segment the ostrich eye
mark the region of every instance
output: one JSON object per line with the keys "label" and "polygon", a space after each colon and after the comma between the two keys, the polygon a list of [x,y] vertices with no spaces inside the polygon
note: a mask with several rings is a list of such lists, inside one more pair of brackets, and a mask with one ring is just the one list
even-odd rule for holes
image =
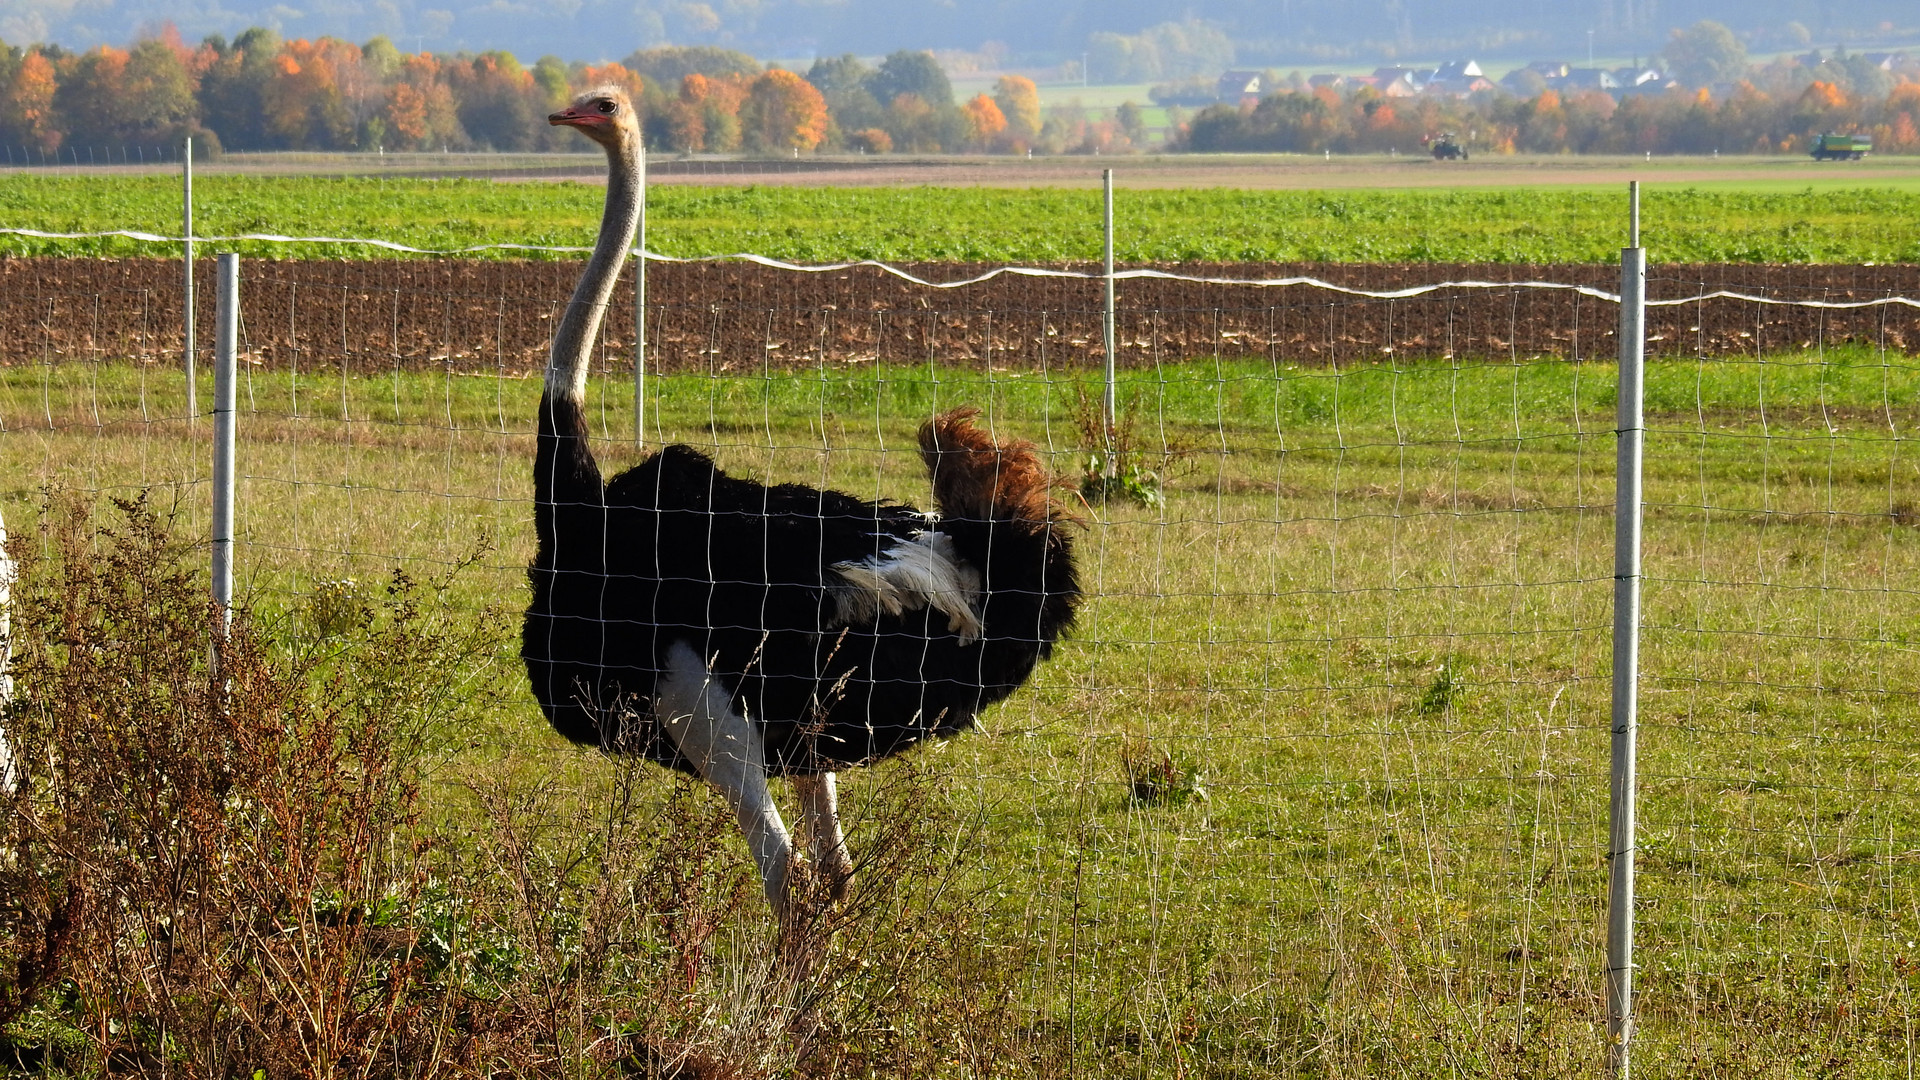
{"label": "ostrich eye", "polygon": [[617,104],[609,100],[603,99],[598,102],[598,110],[604,114],[611,114],[617,111]]}

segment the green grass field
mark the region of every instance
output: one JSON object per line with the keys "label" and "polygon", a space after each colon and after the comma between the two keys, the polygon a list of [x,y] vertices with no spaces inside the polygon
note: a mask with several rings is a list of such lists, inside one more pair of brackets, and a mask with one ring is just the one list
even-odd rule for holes
{"label": "green grass field", "polygon": [[[1091,505],[1079,544],[1089,596],[1075,639],[979,731],[917,756],[947,780],[918,810],[936,821],[980,957],[965,992],[1005,1004],[995,1033],[1009,1053],[986,1063],[929,1047],[922,1075],[1584,1077],[1602,1069],[1613,431],[1611,366],[1544,361],[1311,368],[1233,360],[1184,362],[1127,375],[1122,390],[1148,463],[1168,476],[1165,506]],[[1920,657],[1912,631],[1920,371],[1907,359],[1861,351],[1731,362],[1656,361],[1649,372],[1637,1070],[1648,1076],[1892,1077],[1908,1076],[1920,1012],[1920,742],[1913,736]],[[473,829],[475,792],[524,793],[565,809],[603,799],[608,766],[547,732],[515,669],[510,638],[530,547],[528,466],[536,382],[435,375],[347,378],[253,370],[241,386],[241,590],[269,622],[308,613],[328,581],[373,589],[395,565],[427,578],[482,550],[443,600],[460,618],[497,618],[498,661],[470,684],[471,718],[435,741],[433,814],[456,839]],[[1071,474],[1086,452],[1072,418],[1091,379],[882,368],[761,377],[655,379],[654,436],[702,445],[731,470],[925,502],[911,430],[931,409],[976,403],[998,432],[1035,439]],[[15,534],[29,536],[43,484],[122,494],[149,487],[190,536],[205,532],[208,422],[187,425],[176,373],[115,363],[0,371],[0,500]],[[634,461],[627,384],[612,374],[593,383],[606,466]],[[1155,802],[1131,796],[1126,761],[1159,752],[1198,794]],[[861,851],[897,766],[847,778],[845,797]],[[719,1016],[742,994],[718,975],[686,992]],[[764,934],[765,912],[751,903],[732,916],[725,943]],[[643,797],[664,801],[677,785],[649,779]]]}
{"label": "green grass field", "polygon": [[[1477,261],[1542,263],[1611,261],[1624,243],[1624,195],[1618,188],[1514,187],[1303,191],[1125,190],[1116,205],[1116,257],[1122,261]],[[955,188],[715,187],[656,186],[650,194],[648,247],[675,257],[752,252],[784,259],[823,262],[862,258],[1034,263],[1100,257],[1100,194],[1054,188]],[[436,250],[505,242],[540,245],[589,245],[598,220],[603,190],[588,184],[215,175],[197,181],[196,232],[208,236],[248,233],[368,237]],[[1645,192],[1642,224],[1651,259],[1657,262],[1920,262],[1920,188],[1823,185],[1663,186]],[[180,228],[178,183],[170,177],[54,177],[0,175],[0,226],[70,233],[130,229],[172,235]],[[121,239],[54,241],[0,235],[0,254],[165,255],[171,247]],[[382,257],[378,248],[255,243],[237,249],[256,257]]]}

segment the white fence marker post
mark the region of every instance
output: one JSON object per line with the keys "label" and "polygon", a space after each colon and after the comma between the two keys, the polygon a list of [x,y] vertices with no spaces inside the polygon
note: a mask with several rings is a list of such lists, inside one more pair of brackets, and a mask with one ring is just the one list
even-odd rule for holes
{"label": "white fence marker post", "polygon": [[[6,553],[6,534],[3,520],[0,520],[0,707],[10,705],[13,698],[13,680],[11,670],[11,588],[17,573],[17,565]],[[19,774],[5,728],[0,727],[0,795],[11,794],[18,788]]]}
{"label": "white fence marker post", "polygon": [[1106,449],[1105,472],[1110,476],[1117,475],[1114,457],[1116,449],[1117,395],[1114,258],[1114,213],[1113,170],[1109,169],[1103,173],[1104,199],[1104,239],[1103,250],[1104,284],[1103,315],[1103,341],[1105,352],[1105,384],[1103,402]]}
{"label": "white fence marker post", "polygon": [[239,331],[239,260],[236,254],[218,255],[218,286],[214,426],[212,558],[212,591],[224,620],[230,619],[232,603],[234,518],[237,355]]}
{"label": "white fence marker post", "polygon": [[1616,512],[1612,670],[1610,817],[1610,886],[1607,948],[1608,1070],[1621,1080],[1629,1075],[1633,1012],[1632,988],[1635,837],[1638,642],[1642,508],[1643,400],[1646,265],[1639,235],[1639,187],[1630,182],[1630,245],[1622,251],[1618,354]]}
{"label": "white fence marker post", "polygon": [[639,218],[637,230],[635,261],[635,338],[634,353],[635,373],[634,396],[634,429],[636,446],[645,446],[646,322],[646,212],[647,196],[646,149],[643,141],[637,152],[639,176]]}
{"label": "white fence marker post", "polygon": [[194,269],[194,242],[192,168],[192,141],[190,136],[185,139],[182,161],[183,172],[184,301],[183,306],[184,338],[184,365],[186,384],[186,409],[190,424],[197,415],[196,360],[196,328]]}

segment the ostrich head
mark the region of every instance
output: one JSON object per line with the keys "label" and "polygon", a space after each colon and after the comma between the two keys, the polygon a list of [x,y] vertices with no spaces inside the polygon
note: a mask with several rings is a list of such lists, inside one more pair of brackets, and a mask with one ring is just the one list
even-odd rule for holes
{"label": "ostrich head", "polygon": [[549,124],[557,126],[572,126],[610,150],[637,144],[640,134],[638,117],[627,94],[615,86],[603,86],[578,95],[567,107],[548,116]]}

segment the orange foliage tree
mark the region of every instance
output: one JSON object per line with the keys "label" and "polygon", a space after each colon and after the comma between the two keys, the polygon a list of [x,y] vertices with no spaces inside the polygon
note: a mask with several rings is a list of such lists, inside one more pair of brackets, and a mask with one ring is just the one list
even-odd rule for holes
{"label": "orange foliage tree", "polygon": [[1007,124],[1006,138],[1020,149],[1026,149],[1041,129],[1041,109],[1036,85],[1029,79],[1016,75],[1000,77],[995,86],[994,101]]}
{"label": "orange foliage tree", "polygon": [[639,101],[643,95],[644,85],[639,74],[616,62],[612,62],[599,66],[588,65],[581,68],[578,76],[573,81],[573,89],[578,92],[605,86],[614,86],[626,92],[633,101]]}
{"label": "orange foliage tree", "polygon": [[355,123],[339,81],[344,68],[351,76],[358,76],[359,48],[337,39],[324,38],[314,41],[302,39],[286,42],[273,60],[268,79],[261,89],[261,107],[267,133],[279,146],[348,150],[355,145]]}
{"label": "orange foliage tree", "polygon": [[683,76],[678,97],[665,107],[670,148],[679,150],[725,152],[740,148],[742,135],[739,115],[751,82],[739,76],[710,77],[696,72]]}
{"label": "orange foliage tree", "polygon": [[778,68],[766,71],[752,81],[739,111],[742,136],[749,149],[765,152],[814,149],[826,137],[828,116],[825,100],[818,90],[796,73]]}
{"label": "orange foliage tree", "polygon": [[9,143],[16,143],[42,153],[54,153],[61,145],[65,134],[54,121],[53,106],[58,86],[54,64],[38,49],[26,53],[8,85],[0,89],[0,135]]}
{"label": "orange foliage tree", "polygon": [[1008,120],[993,99],[982,93],[967,102],[963,109],[972,128],[972,142],[978,148],[984,149],[993,143],[995,139],[1008,129]]}
{"label": "orange foliage tree", "polygon": [[386,132],[394,149],[425,150],[467,145],[468,140],[457,116],[457,105],[448,86],[440,78],[440,62],[428,52],[403,57],[394,83],[389,86],[382,115],[386,122]]}

